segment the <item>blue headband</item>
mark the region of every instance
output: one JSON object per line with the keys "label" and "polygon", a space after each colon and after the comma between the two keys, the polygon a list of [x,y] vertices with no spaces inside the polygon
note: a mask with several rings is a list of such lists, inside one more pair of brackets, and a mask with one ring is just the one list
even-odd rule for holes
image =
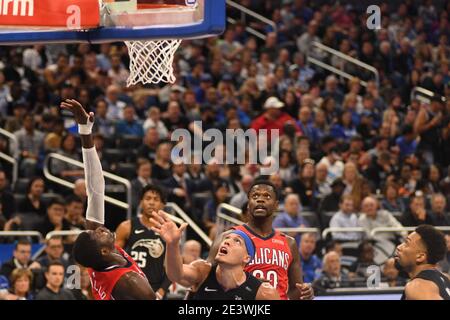
{"label": "blue headband", "polygon": [[252,258],[251,259],[250,261],[254,258],[255,254],[255,246],[253,242],[249,236],[244,232],[240,230],[232,230],[234,231],[230,232],[239,235],[244,240],[248,255]]}

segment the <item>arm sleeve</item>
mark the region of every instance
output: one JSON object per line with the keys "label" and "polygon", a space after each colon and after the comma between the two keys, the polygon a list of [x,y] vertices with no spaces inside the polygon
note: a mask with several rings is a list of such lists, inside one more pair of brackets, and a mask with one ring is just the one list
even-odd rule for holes
{"label": "arm sleeve", "polygon": [[86,214],[86,219],[97,223],[104,224],[104,201],[105,183],[101,163],[95,148],[95,147],[87,149],[82,148],[82,154],[85,167],[85,177],[88,200]]}

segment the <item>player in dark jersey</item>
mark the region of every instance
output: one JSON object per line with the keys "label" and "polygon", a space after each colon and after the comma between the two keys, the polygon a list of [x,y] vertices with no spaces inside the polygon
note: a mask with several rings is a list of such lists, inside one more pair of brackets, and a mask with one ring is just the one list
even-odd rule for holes
{"label": "player in dark jersey", "polygon": [[88,201],[86,216],[86,227],[87,231],[80,234],[74,243],[73,254],[75,261],[81,265],[88,268],[94,297],[97,300],[155,300],[155,295],[144,274],[133,260],[120,248],[114,245],[115,237],[111,231],[104,227],[104,181],[101,164],[94,146],[92,135],[92,127],[94,123],[94,114],[86,112],[80,103],[71,99],[63,102],[61,107],[72,112],[77,123],[82,145],[83,160],[85,167],[85,176]]}
{"label": "player in dark jersey", "polygon": [[166,261],[167,274],[171,280],[187,287],[192,287],[193,295],[190,299],[197,300],[275,300],[280,298],[277,292],[269,283],[263,283],[251,274],[244,272],[244,267],[252,260],[255,253],[255,247],[250,237],[241,231],[235,230],[226,235],[221,243],[213,264],[203,260],[198,260],[189,264],[183,264],[179,244],[181,236],[187,224],[182,224],[179,229],[172,220],[162,210],[157,213],[154,211],[152,221],[153,225],[152,229],[161,235],[167,244]]}
{"label": "player in dark jersey", "polygon": [[[251,273],[258,278],[262,278],[270,282],[278,291],[281,299],[313,299],[313,290],[310,284],[303,283],[300,259],[297,245],[293,238],[276,231],[272,228],[273,213],[278,209],[278,194],[274,185],[268,181],[258,180],[251,187],[248,194],[249,199],[248,204],[248,223],[240,227],[235,228],[248,234],[252,239],[256,246],[256,253],[254,261],[246,266],[245,270]],[[225,231],[216,241],[211,248],[208,260],[211,261],[216,255],[218,251],[219,245],[225,235],[231,231]]]}
{"label": "player in dark jersey", "polygon": [[407,272],[411,280],[406,284],[404,292],[402,296],[402,300],[450,300],[450,280],[449,276],[437,270],[436,264],[443,259],[447,251],[444,235],[438,230],[432,226],[428,225],[421,225],[415,229],[415,232],[409,234],[405,241],[397,247],[395,258],[395,262],[398,269]]}
{"label": "player in dark jersey", "polygon": [[124,249],[134,259],[145,274],[157,296],[160,300],[165,295],[171,283],[166,275],[164,266],[165,252],[165,244],[161,237],[152,230],[150,220],[152,212],[164,209],[166,200],[162,189],[155,185],[147,185],[142,191],[140,204],[141,210],[141,214],[133,219],[122,222],[116,230],[116,245]]}

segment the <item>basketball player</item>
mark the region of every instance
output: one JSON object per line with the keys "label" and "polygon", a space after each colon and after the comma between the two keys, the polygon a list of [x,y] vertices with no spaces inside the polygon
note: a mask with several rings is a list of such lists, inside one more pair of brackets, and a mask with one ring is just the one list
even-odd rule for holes
{"label": "basketball player", "polygon": [[[246,266],[245,270],[253,274],[255,277],[269,281],[273,287],[277,289],[281,299],[313,299],[313,291],[311,285],[303,283],[299,254],[295,239],[277,231],[272,228],[273,213],[278,209],[278,196],[275,185],[268,181],[255,181],[248,192],[248,223],[234,228],[234,230],[239,230],[244,232],[252,239],[256,247],[255,259]],[[231,231],[227,231],[218,237],[219,242],[216,241],[211,248],[208,260],[211,261],[217,254],[219,245],[223,236]]]}
{"label": "basketball player", "polygon": [[409,276],[411,280],[406,284],[404,292],[402,296],[402,300],[450,300],[450,280],[449,276],[437,270],[436,264],[443,259],[447,251],[444,235],[434,227],[429,225],[421,225],[414,230],[416,231],[409,235],[404,242],[397,247],[395,258],[396,267],[405,271]]}
{"label": "basketball player", "polygon": [[270,284],[262,282],[255,277],[248,273],[244,272],[244,268],[253,258],[255,251],[254,243],[246,233],[238,230],[234,230],[227,234],[221,243],[213,264],[203,260],[198,260],[188,264],[183,264],[179,243],[182,233],[186,227],[186,222],[179,229],[163,211],[153,212],[152,224],[156,226],[151,228],[161,235],[167,244],[166,263],[168,276],[171,280],[184,286],[192,288],[193,294],[189,299],[196,300],[275,300],[279,299],[278,293]]}
{"label": "basketball player", "polygon": [[85,176],[88,201],[86,216],[86,232],[81,233],[76,240],[73,249],[73,255],[76,262],[83,266],[88,268],[94,299],[99,300],[155,300],[155,295],[148,282],[145,275],[131,257],[120,248],[114,245],[115,237],[113,233],[103,226],[104,222],[104,181],[101,164],[93,142],[92,129],[94,122],[94,113],[88,115],[80,103],[75,100],[65,100],[60,106],[65,109],[71,111],[78,125],[78,130],[81,138],[83,161],[85,165]]}
{"label": "basketball player", "polygon": [[142,191],[140,204],[141,210],[141,214],[133,219],[122,222],[116,230],[116,245],[125,249],[138,264],[138,265],[146,275],[158,299],[163,298],[171,283],[166,275],[164,266],[165,248],[165,244],[159,235],[155,234],[151,229],[152,226],[150,220],[152,212],[164,209],[166,200],[162,190],[158,186],[149,184]]}

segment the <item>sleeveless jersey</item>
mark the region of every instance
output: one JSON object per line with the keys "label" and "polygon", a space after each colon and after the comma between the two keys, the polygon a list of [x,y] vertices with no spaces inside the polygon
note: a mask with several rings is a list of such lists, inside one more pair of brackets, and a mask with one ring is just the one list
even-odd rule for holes
{"label": "sleeveless jersey", "polygon": [[141,269],[145,274],[151,285],[152,289],[156,292],[159,288],[163,287],[163,282],[168,282],[164,285],[170,286],[170,282],[166,276],[164,265],[165,253],[165,244],[161,237],[141,223],[139,217],[136,217],[131,220],[131,230],[129,238],[125,246],[126,251],[136,262]]}
{"label": "sleeveless jersey", "polygon": [[227,291],[224,291],[221,285],[218,283],[216,275],[217,265],[216,265],[211,268],[208,276],[197,291],[190,296],[190,300],[255,300],[257,293],[262,282],[250,274],[246,272],[247,278],[245,282],[238,287]]}
{"label": "sleeveless jersey", "polygon": [[94,300],[114,300],[112,293],[117,282],[123,275],[130,272],[134,272],[146,279],[145,274],[141,270],[133,259],[123,250],[119,247],[116,246],[116,248],[123,257],[127,260],[127,264],[123,267],[119,266],[115,266],[102,271],[98,271],[88,268],[88,272],[90,277],[91,284]]}
{"label": "sleeveless jersey", "polygon": [[[439,293],[443,300],[450,300],[450,279],[442,273],[440,271],[433,269],[435,270],[429,269],[431,270],[424,270],[419,273],[414,279],[421,279],[433,282],[439,289]],[[406,295],[404,291],[401,300],[406,300]]]}
{"label": "sleeveless jersey", "polygon": [[291,250],[285,235],[275,230],[270,236],[263,238],[256,234],[246,225],[242,225],[234,228],[234,229],[243,231],[254,241],[256,251],[254,259],[246,266],[245,270],[257,278],[262,278],[269,281],[272,286],[277,289],[281,299],[286,300],[288,299],[287,293],[289,284],[288,275],[288,270],[293,258]]}

